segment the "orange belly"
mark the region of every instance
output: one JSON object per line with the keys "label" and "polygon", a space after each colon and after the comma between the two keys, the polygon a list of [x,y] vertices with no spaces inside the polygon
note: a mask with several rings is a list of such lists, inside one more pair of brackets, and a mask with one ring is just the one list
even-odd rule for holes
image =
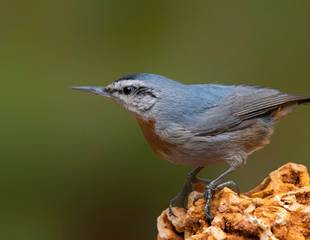
{"label": "orange belly", "polygon": [[141,128],[144,135],[147,140],[153,151],[159,155],[164,158],[167,158],[170,154],[173,147],[173,145],[162,140],[155,132],[155,122],[154,120],[150,120],[146,121],[140,118],[137,118],[137,120]]}

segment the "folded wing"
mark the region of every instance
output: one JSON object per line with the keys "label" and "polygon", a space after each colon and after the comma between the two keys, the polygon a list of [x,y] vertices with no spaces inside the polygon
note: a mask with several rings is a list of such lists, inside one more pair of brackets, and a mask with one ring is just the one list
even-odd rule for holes
{"label": "folded wing", "polygon": [[[282,93],[276,90],[260,88],[248,87],[242,86],[242,88],[246,88],[247,91],[238,91],[238,87],[236,87],[236,91],[230,96],[221,104],[210,109],[197,118],[194,125],[194,131],[197,132],[196,136],[206,136],[215,135],[229,131],[236,131],[246,127],[254,123],[257,118],[267,116],[272,116],[279,112],[284,111],[290,107],[297,104],[310,103],[310,97],[298,95]],[[239,92],[246,92],[246,94],[239,94]]]}

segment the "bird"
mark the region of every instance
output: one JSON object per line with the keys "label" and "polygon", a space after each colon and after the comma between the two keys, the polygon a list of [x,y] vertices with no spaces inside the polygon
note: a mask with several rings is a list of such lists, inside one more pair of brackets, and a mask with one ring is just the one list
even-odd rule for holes
{"label": "bird", "polygon": [[[229,187],[238,191],[238,185],[233,181],[224,181],[227,176],[245,164],[249,155],[269,144],[276,122],[293,110],[297,105],[310,103],[310,96],[295,94],[285,93],[275,89],[249,85],[224,85],[211,83],[191,84],[185,84],[157,74],[145,73],[137,73],[124,76],[103,87],[97,86],[81,86],[72,89],[91,93],[105,97],[117,103],[134,116],[140,126],[144,136],[151,148],[159,157],[177,165],[186,165],[192,167],[185,180],[182,190],[170,201],[169,208],[177,206],[185,207],[187,196],[193,189],[193,183],[200,181],[205,183],[204,197],[206,201],[204,212],[207,220],[211,222],[213,218],[211,211],[212,199],[215,191],[224,187]],[[227,163],[228,169],[214,179],[198,178],[198,173],[211,163]]]}

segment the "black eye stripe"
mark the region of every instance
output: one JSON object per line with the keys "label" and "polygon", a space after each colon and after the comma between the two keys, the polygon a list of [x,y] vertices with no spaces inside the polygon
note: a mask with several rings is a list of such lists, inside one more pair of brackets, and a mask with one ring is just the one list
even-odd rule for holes
{"label": "black eye stripe", "polygon": [[111,94],[115,93],[116,92],[121,92],[117,89],[110,88],[106,88],[106,91]]}
{"label": "black eye stripe", "polygon": [[147,89],[146,87],[139,87],[136,91],[135,93],[138,94],[144,93],[148,90]]}
{"label": "black eye stripe", "polygon": [[[114,94],[112,93],[118,92],[120,94],[128,95],[132,94],[139,95],[149,95],[155,98],[157,98],[157,96],[153,94],[152,90],[144,86],[137,87],[133,86],[126,86],[120,89],[118,89],[112,88],[106,89],[109,93]],[[130,88],[130,90],[128,89],[127,88]],[[125,89],[126,88],[126,91]]]}
{"label": "black eye stripe", "polygon": [[136,94],[136,95],[144,93],[146,93],[148,89],[147,88],[142,86],[137,88],[138,87],[132,86],[126,86],[122,88],[121,92],[126,95],[132,94]]}

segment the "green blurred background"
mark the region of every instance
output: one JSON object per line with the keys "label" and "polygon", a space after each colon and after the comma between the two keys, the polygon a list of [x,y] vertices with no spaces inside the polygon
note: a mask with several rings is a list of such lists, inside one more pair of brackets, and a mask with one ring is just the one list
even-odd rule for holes
{"label": "green blurred background", "polygon": [[[156,239],[156,218],[180,188],[188,168],[174,166],[158,158],[151,152],[134,120],[118,106],[99,97],[73,92],[69,87],[75,85],[105,85],[124,74],[136,72],[149,72],[161,74],[189,83],[213,82],[228,84],[253,84],[276,88],[289,92],[310,94],[310,2],[306,0],[294,1],[216,1],[198,0],[194,1],[96,0],[52,0],[0,1],[0,31],[1,127],[0,148],[1,152],[0,175],[0,238],[29,240],[70,239],[96,240],[109,239]],[[245,191],[256,185],[268,172],[289,161],[299,162],[309,166],[310,118],[310,108],[301,107],[278,125],[273,144],[253,155],[246,166],[232,176]],[[204,173],[205,177],[214,177],[225,169],[225,165],[208,167]]]}

